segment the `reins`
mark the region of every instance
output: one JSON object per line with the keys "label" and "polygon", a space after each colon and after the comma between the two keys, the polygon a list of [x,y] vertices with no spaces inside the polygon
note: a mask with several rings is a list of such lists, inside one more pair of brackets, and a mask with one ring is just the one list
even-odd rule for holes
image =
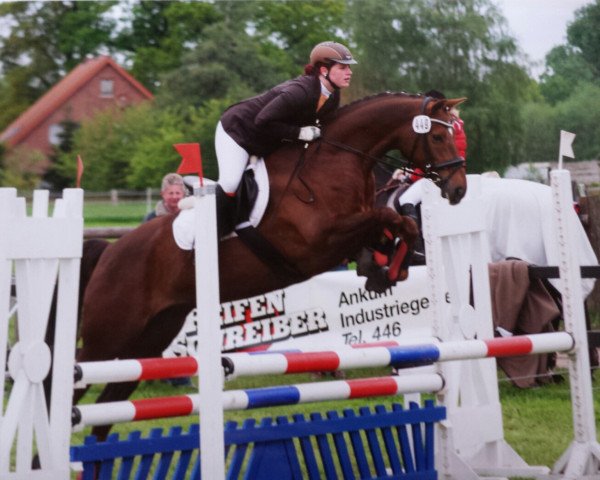
{"label": "reins", "polygon": [[[454,173],[454,171],[444,182],[437,171],[453,167],[455,171],[464,166],[464,160],[459,157],[437,164],[427,164],[423,173],[415,169],[419,167],[412,167],[410,161],[406,159],[393,157],[385,153],[382,157],[377,157],[346,144],[322,137],[318,141],[329,144],[338,148],[387,166],[396,169],[400,169],[407,173],[422,177],[431,179],[437,185],[441,187]],[[426,150],[429,150],[428,143],[426,143]]]}
{"label": "reins", "polygon": [[[329,144],[338,148],[368,159],[381,164],[394,168],[399,168],[410,173],[414,173],[414,169],[411,168],[411,164],[407,159],[391,157],[393,156],[386,154],[381,157],[377,157],[346,144],[333,140],[328,139],[322,136],[318,141]],[[400,162],[401,165],[383,160],[388,159],[395,162]]]}

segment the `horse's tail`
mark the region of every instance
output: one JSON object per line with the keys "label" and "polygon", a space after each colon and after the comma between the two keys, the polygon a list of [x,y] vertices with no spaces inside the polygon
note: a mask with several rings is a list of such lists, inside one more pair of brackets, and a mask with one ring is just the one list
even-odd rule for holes
{"label": "horse's tail", "polygon": [[[81,319],[81,315],[82,303],[86,288],[94,270],[103,252],[111,244],[107,240],[99,239],[92,239],[84,241],[80,266],[80,277],[78,297],[78,326]],[[57,293],[56,288],[54,294],[50,310],[47,330],[46,335],[46,342],[51,348],[54,342],[56,315]]]}
{"label": "horse's tail", "polygon": [[84,242],[80,267],[80,276],[78,306],[78,326],[81,319],[81,313],[85,291],[90,280],[93,272],[103,252],[111,244],[107,240],[101,239],[89,239]]}

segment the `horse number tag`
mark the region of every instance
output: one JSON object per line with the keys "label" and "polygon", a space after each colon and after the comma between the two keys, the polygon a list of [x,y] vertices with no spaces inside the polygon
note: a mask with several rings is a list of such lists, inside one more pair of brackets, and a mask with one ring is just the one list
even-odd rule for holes
{"label": "horse number tag", "polygon": [[426,115],[418,115],[413,118],[412,125],[414,131],[419,134],[423,134],[428,133],[431,129],[431,118]]}

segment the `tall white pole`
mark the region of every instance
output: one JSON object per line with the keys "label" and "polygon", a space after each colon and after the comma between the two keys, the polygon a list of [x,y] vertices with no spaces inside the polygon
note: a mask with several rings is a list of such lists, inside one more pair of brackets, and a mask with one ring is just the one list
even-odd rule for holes
{"label": "tall white pole", "polygon": [[556,216],[555,235],[558,241],[560,260],[559,267],[565,328],[575,339],[575,350],[570,354],[569,370],[574,436],[574,440],[567,450],[554,466],[553,473],[562,473],[564,479],[573,480],[600,474],[600,446],[597,441],[586,327],[585,323],[584,298],[581,286],[581,275],[576,248],[577,242],[574,222],[579,221],[573,211],[573,203],[570,173],[566,170],[556,170],[551,172],[551,178],[554,206]]}
{"label": "tall white pole", "polygon": [[215,185],[208,185],[195,189],[195,249],[196,295],[198,326],[198,340],[197,361],[200,366],[199,373],[199,408],[201,471],[202,478],[209,480],[217,480],[225,478],[223,416],[223,374],[221,364],[221,342],[219,317],[220,303],[218,259],[218,239],[217,235]]}

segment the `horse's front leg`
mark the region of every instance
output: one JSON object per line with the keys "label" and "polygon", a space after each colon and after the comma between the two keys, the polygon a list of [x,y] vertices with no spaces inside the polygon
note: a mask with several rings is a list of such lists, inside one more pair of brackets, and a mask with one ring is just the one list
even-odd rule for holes
{"label": "horse's front leg", "polygon": [[[332,224],[328,230],[328,239],[332,246],[343,246],[350,252],[349,256],[356,258],[360,257],[365,260],[364,248],[370,248],[369,254],[372,264],[368,269],[370,273],[376,270],[383,270],[383,266],[377,266],[373,258],[373,248],[384,243],[391,243],[393,253],[400,252],[403,247],[405,251],[410,251],[419,233],[417,225],[411,218],[401,216],[395,211],[387,207],[383,207],[362,212],[342,218]],[[395,266],[396,270],[389,283],[393,284],[398,280],[405,280],[408,275],[407,264],[399,259],[399,263]],[[363,261],[363,273],[358,274],[370,276],[365,271]],[[406,244],[403,245],[397,242],[398,238]],[[389,265],[385,269],[387,273]]]}

